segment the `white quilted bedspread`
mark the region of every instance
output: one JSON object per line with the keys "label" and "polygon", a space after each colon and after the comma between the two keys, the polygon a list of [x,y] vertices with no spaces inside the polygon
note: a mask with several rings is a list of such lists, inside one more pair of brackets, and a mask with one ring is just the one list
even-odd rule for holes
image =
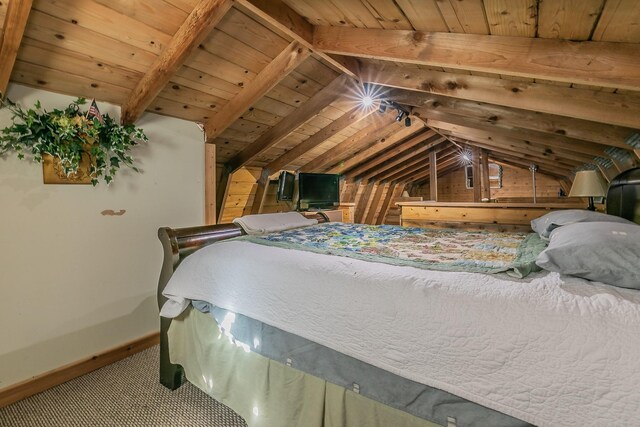
{"label": "white quilted bedspread", "polygon": [[231,240],[208,246],[185,259],[170,281],[164,293],[172,299],[163,308],[161,315],[173,318],[187,306],[189,298],[204,300],[314,341],[409,379],[433,386],[531,423],[543,426],[623,426],[640,425],[640,291],[617,288],[551,273],[537,273],[523,280],[512,279],[504,275],[429,271],[271,247]]}

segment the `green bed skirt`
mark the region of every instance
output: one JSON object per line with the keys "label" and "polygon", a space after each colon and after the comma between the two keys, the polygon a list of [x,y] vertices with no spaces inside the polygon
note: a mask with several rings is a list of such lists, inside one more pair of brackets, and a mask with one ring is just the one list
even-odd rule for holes
{"label": "green bed skirt", "polygon": [[222,333],[213,317],[190,308],[178,318],[173,320],[169,329],[170,356],[171,362],[182,365],[187,379],[210,396],[234,410],[252,427],[354,427],[358,426],[385,427],[391,426],[404,427],[434,427],[438,425],[362,396],[354,392],[255,353],[247,351]]}

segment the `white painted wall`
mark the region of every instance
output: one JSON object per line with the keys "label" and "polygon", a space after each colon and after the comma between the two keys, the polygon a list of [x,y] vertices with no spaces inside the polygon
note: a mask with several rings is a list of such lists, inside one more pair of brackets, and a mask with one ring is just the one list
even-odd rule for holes
{"label": "white painted wall", "polygon": [[[43,185],[40,164],[19,160],[13,155],[0,160],[0,355],[0,389],[7,386],[140,337],[157,330],[159,325],[155,294],[162,258],[162,249],[156,233],[160,226],[182,227],[202,224],[204,207],[204,155],[203,135],[194,123],[146,113],[139,123],[151,141],[133,153],[144,173],[120,170],[110,188],[101,183],[95,188],[90,185]],[[67,106],[74,98],[13,84],[7,95],[24,106],[31,106],[39,99],[46,109]],[[119,107],[99,102],[101,112],[119,117]],[[9,111],[0,111],[0,129],[10,125]],[[101,211],[126,209],[123,216],[104,216]]]}

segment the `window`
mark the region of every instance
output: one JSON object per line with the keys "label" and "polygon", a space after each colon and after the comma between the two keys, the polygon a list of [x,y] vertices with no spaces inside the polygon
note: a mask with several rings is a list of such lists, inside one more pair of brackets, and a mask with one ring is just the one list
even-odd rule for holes
{"label": "window", "polygon": [[[498,189],[502,188],[502,179],[503,171],[502,166],[494,163],[488,163],[489,173],[489,184],[490,188]],[[465,168],[465,183],[466,189],[474,189],[473,172],[473,166],[468,164]]]}

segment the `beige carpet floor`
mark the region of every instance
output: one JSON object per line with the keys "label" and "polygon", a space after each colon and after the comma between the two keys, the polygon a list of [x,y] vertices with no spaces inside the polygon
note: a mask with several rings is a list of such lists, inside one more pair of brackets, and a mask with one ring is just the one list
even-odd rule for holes
{"label": "beige carpet floor", "polygon": [[156,346],[145,351],[39,394],[4,408],[0,409],[0,426],[22,427],[59,426],[115,427],[120,426],[146,427],[155,426],[192,426],[237,427],[246,426],[244,420],[227,407],[209,397],[190,383],[186,383],[176,391],[170,391],[159,384],[158,374],[159,368],[159,350]]}

